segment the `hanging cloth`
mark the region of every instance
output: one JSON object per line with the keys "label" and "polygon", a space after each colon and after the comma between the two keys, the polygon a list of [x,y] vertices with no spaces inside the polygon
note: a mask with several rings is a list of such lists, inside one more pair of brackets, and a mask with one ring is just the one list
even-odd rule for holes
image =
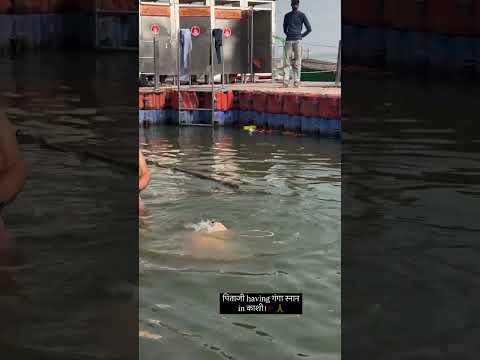
{"label": "hanging cloth", "polygon": [[181,29],[181,64],[183,69],[188,69],[189,67],[189,56],[192,49],[192,40],[191,33],[190,29]]}
{"label": "hanging cloth", "polygon": [[212,35],[214,39],[218,65],[219,64],[222,62],[222,54],[221,49],[223,45],[223,30],[221,29],[213,29],[212,34]]}
{"label": "hanging cloth", "polygon": [[189,59],[190,53],[192,49],[192,38],[190,29],[181,29],[180,32],[180,80],[184,82],[189,82]]}

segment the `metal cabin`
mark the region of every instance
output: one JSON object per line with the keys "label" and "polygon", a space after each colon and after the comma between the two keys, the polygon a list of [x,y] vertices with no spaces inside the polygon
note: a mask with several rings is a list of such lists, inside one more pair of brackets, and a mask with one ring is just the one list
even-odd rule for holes
{"label": "metal cabin", "polygon": [[[254,73],[272,73],[273,35],[275,31],[275,0],[237,0],[233,1],[223,0],[205,0],[201,1],[183,0],[165,0],[163,1],[141,1],[139,8],[139,78],[153,77],[156,88],[166,83],[185,84],[192,84],[192,80],[199,84],[213,84],[215,79],[220,76],[223,84],[232,77],[242,74],[245,81],[247,73],[254,82]],[[186,41],[184,35],[186,31],[189,35]],[[220,40],[224,46],[217,46]]]}

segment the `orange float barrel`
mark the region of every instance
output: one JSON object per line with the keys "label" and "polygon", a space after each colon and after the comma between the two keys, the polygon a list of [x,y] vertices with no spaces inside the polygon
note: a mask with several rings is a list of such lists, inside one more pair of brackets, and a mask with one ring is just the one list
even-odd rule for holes
{"label": "orange float barrel", "polygon": [[225,98],[226,104],[224,105],[226,105],[225,109],[226,111],[230,111],[233,110],[234,106],[234,95],[232,90],[230,90],[226,92],[226,100]]}
{"label": "orange float barrel", "polygon": [[151,110],[155,109],[156,100],[155,99],[155,94],[153,93],[145,93],[143,96],[143,100],[144,106],[143,108],[147,110]]}

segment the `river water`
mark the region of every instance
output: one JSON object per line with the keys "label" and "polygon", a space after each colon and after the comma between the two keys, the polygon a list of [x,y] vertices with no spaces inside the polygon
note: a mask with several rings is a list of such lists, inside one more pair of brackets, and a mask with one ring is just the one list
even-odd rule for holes
{"label": "river water", "polygon": [[346,74],[343,86],[342,165],[342,355],[346,358],[377,359],[474,359],[477,352],[478,310],[479,237],[480,231],[478,219],[480,187],[480,141],[478,119],[478,87],[476,83],[452,83],[382,74]]}
{"label": "river water", "polygon": [[[240,183],[240,189],[236,190],[212,180],[200,178],[151,164],[152,178],[150,186],[142,195],[147,211],[140,225],[140,331],[147,331],[150,337],[140,339],[141,359],[171,358],[176,359],[292,359],[297,358],[340,359],[340,250],[340,141],[305,137],[299,138],[276,135],[250,135],[242,130],[193,128],[156,127],[140,131],[140,142],[147,158],[160,164],[190,170],[232,183]],[[218,292],[302,292],[304,296],[304,312],[302,316],[246,315],[219,315]],[[214,246],[194,251],[188,247],[189,226],[208,219],[223,222],[232,232],[225,241],[231,246],[227,252]]]}
{"label": "river water", "polygon": [[[87,359],[108,358],[117,353],[134,358],[138,350],[137,292],[138,272],[137,185],[138,173],[78,155],[75,151],[55,151],[28,139],[22,142],[21,149],[26,161],[28,177],[24,190],[12,205],[5,208],[5,222],[15,242],[14,255],[0,254],[0,304],[2,323],[0,330],[0,351],[5,359]],[[136,57],[115,54],[116,72],[110,71],[111,55],[69,53],[65,54],[49,53],[20,57],[14,62],[4,58],[0,59],[0,96],[2,109],[17,128],[27,134],[70,149],[102,151],[116,157],[136,162],[138,137],[136,89],[130,90],[123,85],[136,77]]]}
{"label": "river water", "polygon": [[[238,191],[220,183],[150,165],[154,175],[151,185],[143,195],[149,215],[141,220],[139,237],[137,213],[137,173],[103,162],[81,156],[72,151],[53,151],[37,144],[21,144],[29,175],[26,187],[15,203],[6,209],[5,220],[16,245],[13,262],[0,258],[0,306],[2,313],[0,340],[2,354],[13,359],[105,359],[117,354],[134,359],[139,348],[142,359],[259,359],[275,356],[279,359],[307,358],[340,359],[340,142],[336,140],[275,135],[251,135],[240,130],[157,127],[140,132],[140,142],[149,159],[214,176],[241,185]],[[72,54],[39,54],[17,59],[16,63],[6,59],[0,61],[0,88],[2,108],[20,130],[72,149],[100,151],[125,161],[137,160],[138,125],[136,85],[137,63],[135,56]],[[219,316],[218,311],[219,291],[280,292],[303,292],[305,313],[301,316]],[[185,245],[192,230],[186,227],[207,219],[222,221],[231,231],[229,252],[212,249],[193,251]],[[153,336],[138,340],[139,329]],[[115,56],[115,68],[109,66]]]}

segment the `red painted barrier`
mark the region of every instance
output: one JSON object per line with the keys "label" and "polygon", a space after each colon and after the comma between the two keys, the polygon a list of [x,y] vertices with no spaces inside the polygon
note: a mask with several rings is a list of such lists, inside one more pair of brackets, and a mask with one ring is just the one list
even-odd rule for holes
{"label": "red painted barrier", "polygon": [[182,106],[183,108],[194,109],[199,107],[198,97],[197,92],[189,92],[183,93],[182,91],[181,101],[182,99]]}
{"label": "red painted barrier", "polygon": [[290,115],[298,115],[300,114],[299,109],[299,96],[296,94],[285,94],[283,96],[282,113]]}
{"label": "red painted barrier", "polygon": [[[140,99],[143,99],[143,105],[144,104],[143,108],[149,110],[161,109],[166,107],[167,105],[167,96],[166,92],[159,92],[157,93],[146,93],[142,95],[141,95]],[[139,100],[140,104],[142,101],[140,100]]]}
{"label": "red painted barrier", "polygon": [[225,111],[229,111],[233,109],[234,107],[234,95],[233,91],[229,90],[231,91],[227,91],[226,96],[225,102],[226,101]]}
{"label": "red painted barrier", "polygon": [[156,101],[157,108],[161,109],[166,107],[167,105],[167,93],[165,92],[159,92],[157,93],[156,94]]}
{"label": "red painted barrier", "polygon": [[[238,92],[229,91],[216,93],[216,111],[230,111],[235,108],[242,110],[254,110],[260,112],[266,112],[276,114],[299,115],[310,117],[318,117],[336,119],[340,119],[341,115],[341,98],[336,96],[290,93],[270,93],[258,91],[244,91]],[[166,90],[158,92],[139,92],[139,110],[149,110],[160,109],[170,107],[175,109],[179,109],[178,92],[175,90]],[[207,92],[181,91],[181,107],[184,109],[196,109],[198,108],[207,109],[211,108],[211,93]],[[239,106],[235,107],[235,101],[238,101]]]}
{"label": "red painted barrier", "polygon": [[[49,8],[48,0],[24,0],[18,1],[15,2],[15,13],[20,14],[38,14],[47,13]],[[5,4],[0,5],[0,8],[2,8],[6,5],[8,8],[11,2],[7,0],[2,0]]]}
{"label": "red painted barrier", "polygon": [[[174,109],[178,110],[179,109],[179,105],[178,92],[176,91],[171,91],[170,94],[170,106]],[[182,107],[184,107],[183,105]]]}
{"label": "red painted barrier", "polygon": [[333,101],[336,102],[336,112],[334,117],[333,118],[341,121],[342,119],[342,98],[340,97],[336,98],[335,97]]}
{"label": "red painted barrier", "polygon": [[[197,92],[191,91],[187,91],[189,92],[184,91],[180,92],[180,97],[179,99],[178,92],[179,91],[173,91],[171,94],[171,105],[173,108],[178,110],[181,106],[182,109],[195,109],[199,107],[199,99],[197,95]],[[180,100],[180,105],[179,103]]]}
{"label": "red painted barrier", "polygon": [[173,90],[167,90],[166,93],[166,106],[170,108],[173,108],[173,100],[176,96],[177,92]]}
{"label": "red painted barrier", "polygon": [[155,101],[155,97],[154,93],[147,93],[149,94],[144,94],[143,99],[144,105],[144,109],[150,110],[155,109],[156,102]]}
{"label": "red painted barrier", "polygon": [[215,94],[216,98],[216,110],[221,111],[229,111],[233,109],[234,105],[234,98],[233,91],[230,90],[225,92],[220,92]]}
{"label": "red painted barrier", "polygon": [[198,92],[197,97],[198,95],[198,100],[199,108],[210,108],[211,106],[211,95],[210,93],[202,92]]}
{"label": "red painted barrier", "polygon": [[318,99],[318,103],[317,114],[320,117],[324,118],[337,119],[341,119],[341,101],[340,97],[335,97],[323,96]]}
{"label": "red painted barrier", "polygon": [[318,116],[318,106],[319,96],[315,95],[304,95],[299,98],[300,102],[300,115],[310,117],[314,117]]}
{"label": "red painted barrier", "polygon": [[247,110],[251,110],[252,108],[252,101],[253,93],[249,91],[243,91],[239,93],[239,106],[240,110],[246,111]]}
{"label": "red painted barrier", "polygon": [[[215,94],[215,110],[218,111],[226,111],[227,105],[227,97],[226,93],[218,92],[216,93]],[[199,99],[199,107],[205,109],[211,109],[212,107],[212,98],[211,93],[201,92],[198,93]]]}
{"label": "red painted barrier", "polygon": [[[215,96],[215,110],[218,111],[222,111],[223,107],[223,95],[219,93],[216,93]],[[211,108],[212,107],[211,102],[211,95],[209,95],[207,103],[208,104],[207,108]]]}
{"label": "red painted barrier", "polygon": [[267,98],[267,111],[268,113],[277,114],[282,114],[283,100],[284,95],[282,94],[269,94]]}
{"label": "red painted barrier", "polygon": [[220,92],[219,92],[215,94],[216,104],[215,110],[220,111],[226,111],[227,105],[227,97],[226,93]]}
{"label": "red painted barrier", "polygon": [[438,33],[461,35],[471,35],[475,33],[476,24],[480,21],[475,15],[476,2],[472,0],[436,0],[427,2],[427,30]]}
{"label": "red painted barrier", "polygon": [[267,112],[267,97],[268,95],[269,94],[260,92],[256,94],[253,99],[253,110],[254,110],[258,112]]}
{"label": "red painted barrier", "polygon": [[474,23],[474,31],[475,35],[480,35],[480,0],[474,0],[474,3],[473,16],[475,20]]}
{"label": "red painted barrier", "polygon": [[0,3],[0,14],[6,14],[10,8],[10,2],[6,0],[1,0]]}
{"label": "red painted barrier", "polygon": [[404,0],[400,1],[396,0],[384,0],[384,21],[386,25],[396,29],[415,31],[424,31],[426,27],[426,11],[427,9],[425,1],[411,0]]}
{"label": "red painted barrier", "polygon": [[342,0],[342,23],[350,25],[378,26],[383,24],[384,17],[383,4],[383,0],[365,0],[361,1],[357,0]]}

